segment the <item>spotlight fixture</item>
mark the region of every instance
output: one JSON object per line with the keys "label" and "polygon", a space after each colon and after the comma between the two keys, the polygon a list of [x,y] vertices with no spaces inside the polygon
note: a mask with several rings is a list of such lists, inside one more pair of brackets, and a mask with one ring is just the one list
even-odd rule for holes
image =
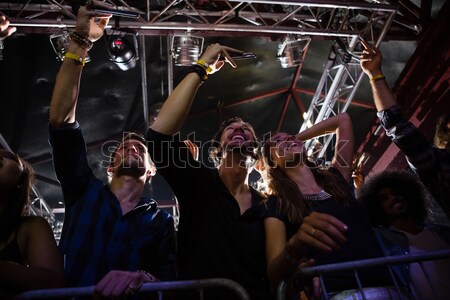
{"label": "spotlight fixture", "polygon": [[[49,39],[53,49],[56,55],[56,59],[59,61],[63,61],[65,57],[65,53],[67,52],[70,40],[70,35],[66,32],[65,32],[61,34],[54,34],[50,35]],[[85,62],[89,62],[90,58],[88,54],[85,59]]]}
{"label": "spotlight fixture", "polygon": [[203,49],[204,38],[200,37],[192,36],[189,33],[185,35],[175,35],[172,37],[171,50],[172,56],[174,59],[174,64],[177,66],[189,66],[194,64],[198,60],[201,53]]}
{"label": "spotlight fixture", "polygon": [[67,51],[70,39],[69,34],[65,32],[61,34],[54,34],[50,35],[49,39],[53,49],[56,55],[57,55],[56,59],[60,61],[64,61],[64,56]]}
{"label": "spotlight fixture", "polygon": [[116,64],[121,70],[126,71],[135,67],[136,63],[139,58],[138,54],[138,49],[137,38],[133,35],[134,46],[129,40],[123,37],[110,37],[107,45],[107,49],[108,55],[111,61],[115,62]]}
{"label": "spotlight fixture", "polygon": [[279,45],[278,49],[277,58],[280,62],[282,67],[285,68],[294,67],[299,65],[304,61],[302,59],[304,51],[310,42],[312,38],[305,36],[301,36],[303,37],[296,38],[292,36],[287,36],[283,42]]}

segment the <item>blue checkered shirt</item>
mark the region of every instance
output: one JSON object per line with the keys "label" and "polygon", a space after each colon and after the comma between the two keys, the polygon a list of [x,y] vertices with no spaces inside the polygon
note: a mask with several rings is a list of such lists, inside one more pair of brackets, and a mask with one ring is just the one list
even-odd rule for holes
{"label": "blue checkered shirt", "polygon": [[65,259],[65,278],[67,286],[79,286],[96,285],[110,270],[124,270],[129,271],[144,270],[149,272],[161,280],[169,280],[175,277],[175,239],[173,218],[167,213],[157,207],[157,203],[150,199],[142,199],[135,208],[123,216],[119,202],[110,189],[94,176],[87,162],[85,143],[80,126],[76,123],[71,126],[59,129],[50,129],[50,142],[53,148],[53,156],[55,171],[62,188],[65,206],[65,220],[59,247]]}

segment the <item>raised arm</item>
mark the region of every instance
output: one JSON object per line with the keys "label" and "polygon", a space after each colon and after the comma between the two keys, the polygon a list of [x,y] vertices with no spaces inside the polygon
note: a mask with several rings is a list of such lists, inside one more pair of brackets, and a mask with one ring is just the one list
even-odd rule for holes
{"label": "raised arm", "polygon": [[50,123],[54,128],[61,127],[69,123],[75,123],[75,114],[79,91],[80,80],[85,58],[90,47],[90,45],[101,37],[111,15],[95,13],[86,9],[83,5],[78,11],[77,21],[75,31],[75,36],[73,36],[69,44],[67,53],[57,76],[53,92],[50,108]]}
{"label": "raised arm", "polygon": [[[199,75],[195,73],[188,73],[165,102],[151,127],[155,131],[168,135],[172,135],[178,132],[181,128],[185,120],[198,89],[202,82]],[[214,73],[221,69],[226,62],[236,69],[236,65],[232,59],[228,52],[242,53],[239,50],[217,44],[213,44],[208,46],[200,59],[204,61],[211,69],[209,75]],[[220,56],[224,57],[225,61],[219,60]]]}
{"label": "raised arm", "polygon": [[386,81],[384,76],[382,72],[382,55],[379,49],[364,42],[362,43],[365,48],[362,56],[360,60],[360,64],[363,71],[367,74],[370,79],[370,82],[373,94],[374,102],[377,109],[379,111],[385,110],[397,104],[397,102],[393,95],[391,90]]}
{"label": "raised arm", "polygon": [[296,137],[301,140],[307,140],[328,133],[333,132],[336,134],[335,153],[332,162],[332,166],[339,170],[343,177],[348,181],[351,177],[351,169],[354,147],[354,134],[351,119],[347,113],[342,113],[327,119],[297,134]]}
{"label": "raised arm", "polygon": [[1,15],[0,16],[0,42],[4,39],[8,37],[14,33],[17,29],[16,27],[10,26],[10,22],[9,21],[5,16]]}

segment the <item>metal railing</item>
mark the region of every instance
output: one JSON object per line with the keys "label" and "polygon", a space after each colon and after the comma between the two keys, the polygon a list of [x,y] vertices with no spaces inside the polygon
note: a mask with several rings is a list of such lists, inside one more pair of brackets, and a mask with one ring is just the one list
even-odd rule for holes
{"label": "metal railing", "polygon": [[[170,281],[150,283],[143,284],[141,288],[136,292],[141,293],[157,293],[158,299],[162,300],[164,296],[164,292],[187,290],[198,290],[200,300],[203,299],[203,291],[206,289],[225,288],[231,291],[236,295],[236,299],[245,300],[250,300],[249,294],[247,292],[241,285],[229,279],[221,278],[214,278],[212,279],[178,281]],[[95,286],[89,286],[85,287],[68,288],[54,289],[49,289],[35,290],[22,293],[13,298],[17,300],[34,299],[49,299],[65,297],[73,297],[88,296],[94,293]]]}
{"label": "metal railing", "polygon": [[289,285],[293,280],[301,278],[311,278],[316,276],[320,276],[320,282],[322,293],[322,299],[330,300],[330,296],[327,294],[326,289],[322,275],[326,273],[341,271],[353,270],[358,287],[357,291],[359,291],[361,299],[367,299],[363,286],[362,286],[358,276],[358,269],[368,267],[381,266],[386,265],[388,268],[395,287],[395,290],[399,299],[409,299],[405,295],[405,291],[401,290],[391,265],[395,265],[407,263],[419,263],[425,261],[441,259],[446,258],[450,258],[450,249],[433,251],[414,254],[391,256],[376,258],[353,261],[311,267],[307,267],[299,269],[290,277],[282,281],[278,286],[276,293],[276,300],[283,300],[287,299],[287,290]]}

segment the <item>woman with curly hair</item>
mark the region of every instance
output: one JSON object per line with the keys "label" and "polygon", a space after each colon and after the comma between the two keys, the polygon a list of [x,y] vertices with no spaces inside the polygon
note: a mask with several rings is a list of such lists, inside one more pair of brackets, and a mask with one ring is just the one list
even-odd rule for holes
{"label": "woman with curly hair", "polygon": [[31,166],[24,160],[12,152],[0,149],[0,294],[13,294],[24,291],[35,289],[63,287],[63,262],[56,245],[51,228],[45,219],[35,216],[29,216],[29,195],[32,187],[33,171]]}

